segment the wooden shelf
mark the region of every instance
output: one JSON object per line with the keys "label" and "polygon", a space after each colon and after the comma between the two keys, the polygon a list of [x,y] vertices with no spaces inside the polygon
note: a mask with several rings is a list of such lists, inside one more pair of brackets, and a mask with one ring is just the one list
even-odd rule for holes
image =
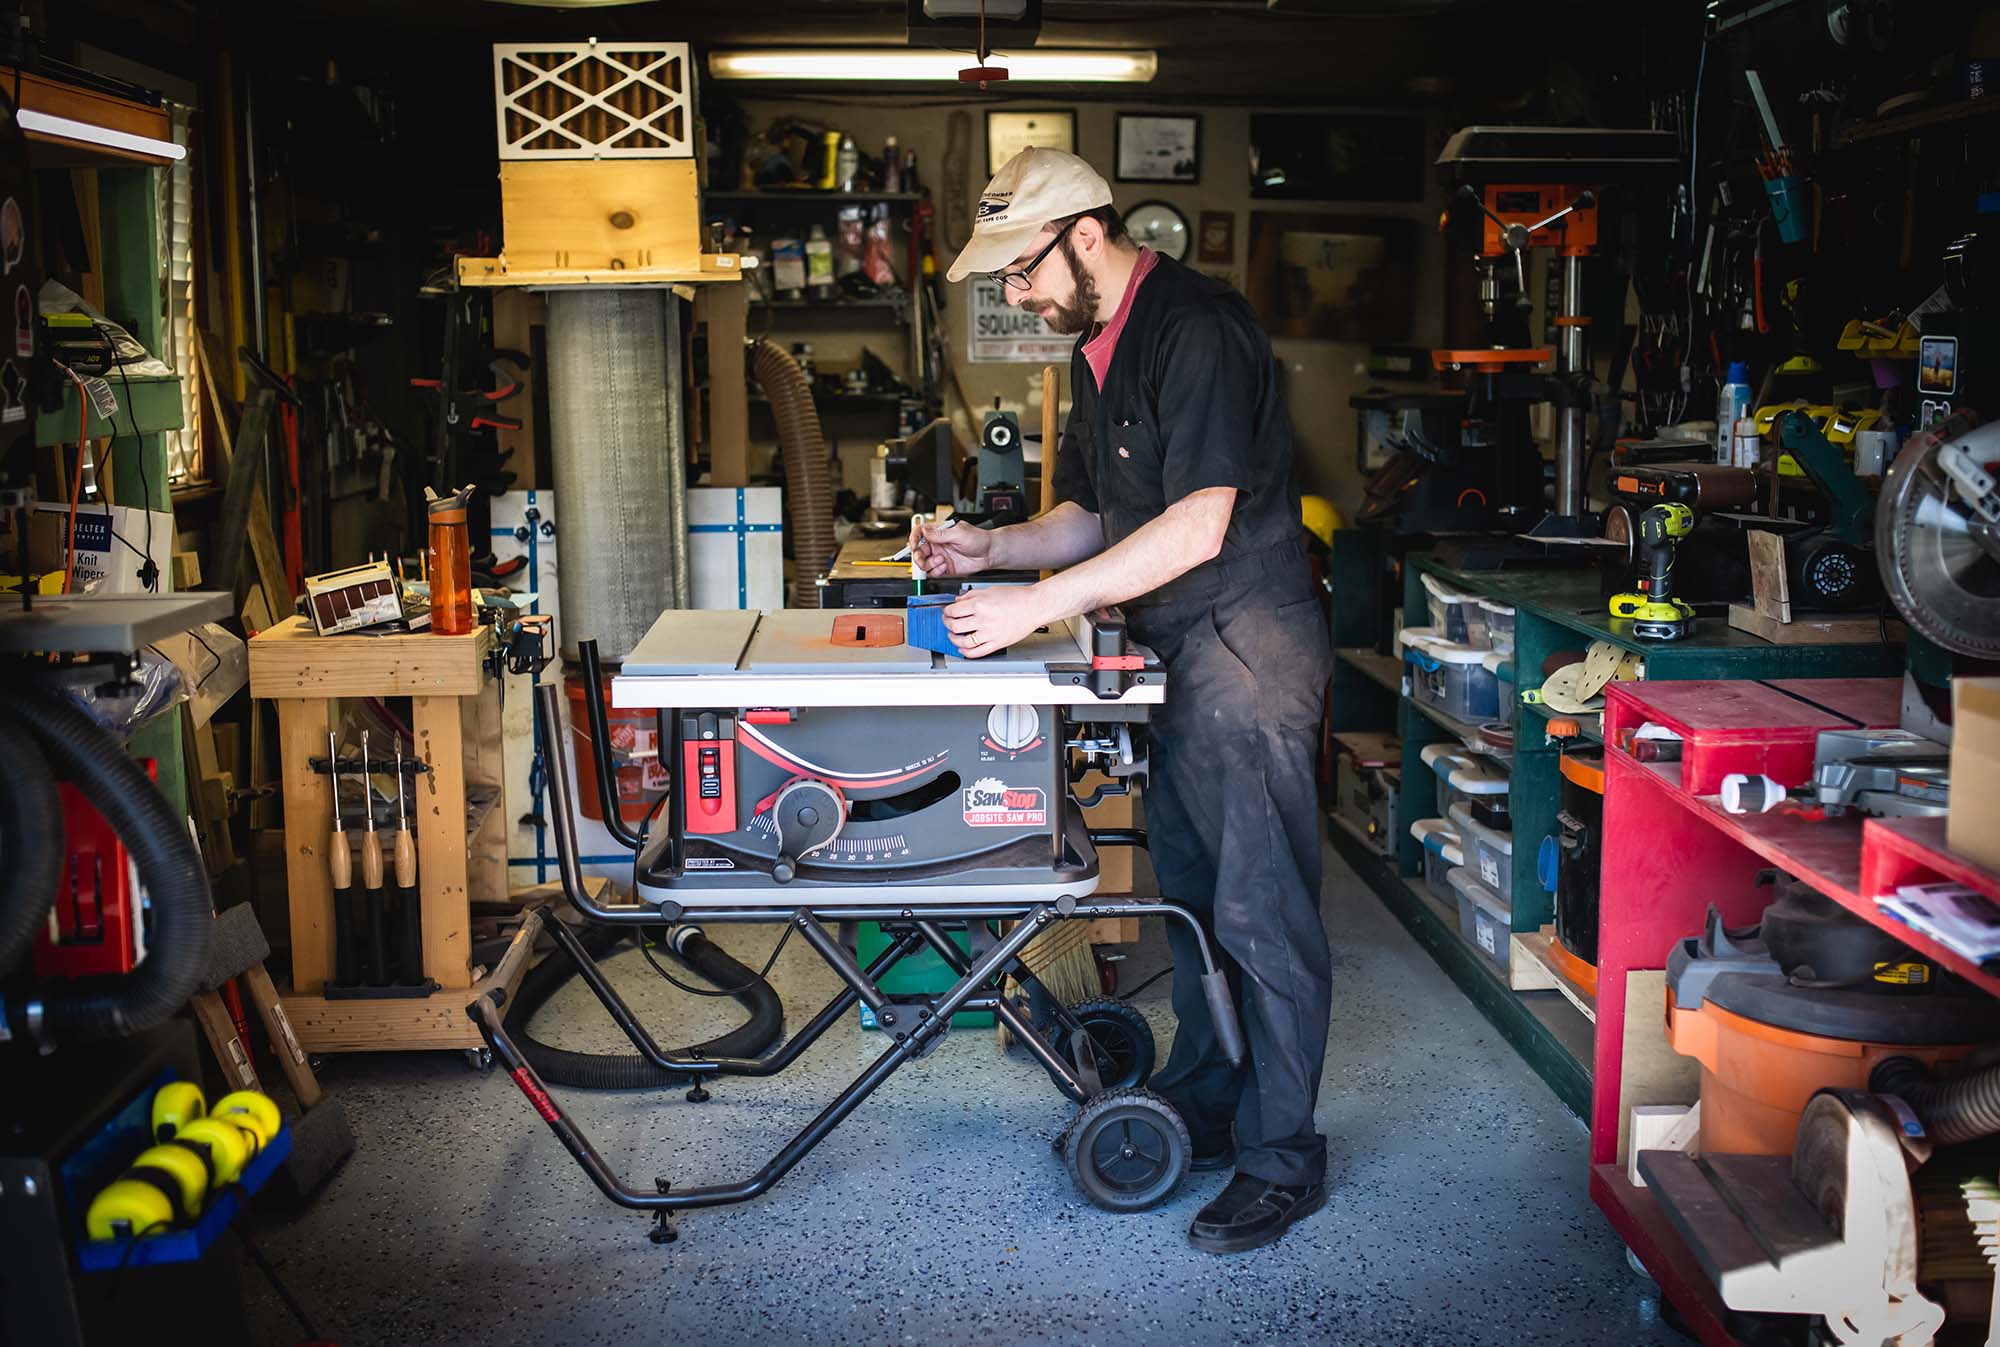
{"label": "wooden shelf", "polygon": [[1336,658],[1361,671],[1378,684],[1394,693],[1401,694],[1402,665],[1392,657],[1367,648],[1342,648],[1334,650]]}
{"label": "wooden shelf", "polygon": [[770,189],[707,191],[702,194],[704,204],[742,204],[793,201],[820,204],[839,202],[857,204],[892,203],[914,203],[922,199],[920,194],[905,192],[847,192],[830,189],[780,188]]}
{"label": "wooden shelf", "polygon": [[1550,952],[1555,940],[1552,927],[1536,932],[1516,932],[1511,936],[1510,981],[1516,991],[1553,990],[1559,992],[1594,1026],[1597,1016],[1595,994],[1572,981]]}
{"label": "wooden shelf", "polygon": [[[87,427],[91,438],[113,437],[128,441],[135,428],[141,436],[184,427],[180,379],[173,376],[134,376],[127,380],[114,371],[105,377],[120,406],[109,424],[93,410]],[[75,445],[79,423],[79,393],[73,382],[63,381],[63,406],[55,412],[38,412],[35,423],[35,439],[38,446]]]}
{"label": "wooden shelf", "polygon": [[772,300],[753,298],[750,302],[750,308],[790,312],[817,312],[833,313],[856,310],[895,310],[905,308],[910,301],[906,298],[845,299],[830,301],[798,300]]}
{"label": "wooden shelf", "polygon": [[1842,137],[1843,144],[1851,145],[1923,129],[1972,119],[1995,110],[1995,100],[1987,98],[1928,105],[1909,112],[1887,116],[1852,127]]}
{"label": "wooden shelf", "polygon": [[1431,705],[1406,696],[1404,700],[1416,711],[1435,723],[1458,739],[1469,750],[1505,762],[1511,761],[1514,750],[1496,747],[1485,742],[1480,735],[1478,725],[1460,720]]}

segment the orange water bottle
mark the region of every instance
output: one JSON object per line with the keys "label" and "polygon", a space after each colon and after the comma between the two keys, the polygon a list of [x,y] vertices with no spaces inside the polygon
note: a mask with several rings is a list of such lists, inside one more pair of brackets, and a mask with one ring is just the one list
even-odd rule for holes
{"label": "orange water bottle", "polygon": [[475,622],[470,582],[469,538],[467,512],[474,486],[470,485],[441,497],[428,486],[425,490],[428,520],[428,553],[432,633],[442,635],[462,635],[471,631]]}

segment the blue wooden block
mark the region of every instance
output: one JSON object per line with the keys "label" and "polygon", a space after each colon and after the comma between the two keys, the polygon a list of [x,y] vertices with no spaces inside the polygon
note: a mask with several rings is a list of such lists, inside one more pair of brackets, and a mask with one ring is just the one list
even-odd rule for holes
{"label": "blue wooden block", "polygon": [[962,657],[962,653],[953,641],[943,622],[943,609],[958,597],[951,594],[911,595],[907,600],[906,625],[906,644],[914,648],[924,649],[950,657]]}

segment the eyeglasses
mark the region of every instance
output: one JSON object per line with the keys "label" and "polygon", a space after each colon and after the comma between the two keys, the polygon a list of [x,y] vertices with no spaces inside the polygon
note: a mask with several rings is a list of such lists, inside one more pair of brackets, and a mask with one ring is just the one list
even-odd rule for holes
{"label": "eyeglasses", "polygon": [[1033,283],[1031,274],[1057,247],[1077,221],[1073,217],[1057,233],[1050,243],[1031,260],[1018,270],[989,273],[990,279],[1002,287],[1022,291],[1030,289]]}

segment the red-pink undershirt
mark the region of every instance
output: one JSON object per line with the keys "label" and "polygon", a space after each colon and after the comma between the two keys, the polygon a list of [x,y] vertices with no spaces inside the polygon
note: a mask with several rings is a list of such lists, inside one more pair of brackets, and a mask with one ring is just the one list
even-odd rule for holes
{"label": "red-pink undershirt", "polygon": [[1116,344],[1126,322],[1141,283],[1158,260],[1158,254],[1150,248],[1142,247],[1119,306],[1113,318],[1085,343],[1084,350],[1085,358],[1100,389],[1112,360]]}

